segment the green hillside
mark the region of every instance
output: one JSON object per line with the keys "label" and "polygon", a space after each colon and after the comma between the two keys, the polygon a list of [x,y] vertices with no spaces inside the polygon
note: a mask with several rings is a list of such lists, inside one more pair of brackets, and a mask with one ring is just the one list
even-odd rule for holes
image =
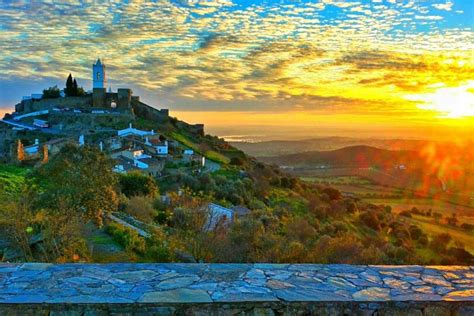
{"label": "green hillside", "polygon": [[[23,254],[15,260],[28,260],[62,262],[78,261],[99,262],[126,261],[151,262],[294,262],[380,264],[473,264],[473,257],[455,237],[441,231],[428,234],[423,223],[407,219],[388,206],[372,204],[357,197],[344,194],[333,186],[350,184],[354,179],[343,179],[341,183],[320,183],[304,181],[283,172],[278,168],[249,157],[223,140],[216,137],[195,133],[191,127],[174,119],[158,123],[141,118],[140,123],[163,134],[169,139],[202,154],[214,163],[215,167],[199,170],[169,162],[165,175],[156,177],[134,173],[118,175],[112,172],[113,162],[104,154],[93,148],[67,146],[45,164],[29,169],[3,165],[0,170],[2,189],[11,202],[0,214],[6,222],[2,227],[4,236],[21,236],[11,242],[11,246]],[[206,206],[210,203],[216,203],[223,207],[238,208],[241,212],[229,221],[218,221],[212,229],[205,229],[211,214]],[[19,190],[25,181],[27,194],[19,194]]]}

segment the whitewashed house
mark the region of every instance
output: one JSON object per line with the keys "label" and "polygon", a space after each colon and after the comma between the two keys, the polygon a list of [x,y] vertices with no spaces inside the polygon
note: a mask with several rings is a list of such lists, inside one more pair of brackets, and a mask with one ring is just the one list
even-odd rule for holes
{"label": "whitewashed house", "polygon": [[45,120],[38,119],[34,119],[33,124],[34,126],[42,128],[48,128],[49,126],[48,122]]}
{"label": "whitewashed house", "polygon": [[206,222],[203,228],[204,231],[211,231],[215,229],[220,224],[227,226],[233,222],[234,211],[233,210],[214,203],[209,203],[208,208],[208,217]]}
{"label": "whitewashed house", "polygon": [[35,141],[33,145],[27,146],[24,147],[24,152],[29,156],[33,156],[38,154],[39,152],[39,140],[37,139],[35,139]]}
{"label": "whitewashed house", "polygon": [[168,155],[168,142],[166,139],[165,141],[161,142],[156,145],[155,144],[156,153],[159,155]]}
{"label": "whitewashed house", "polygon": [[132,160],[139,159],[151,158],[151,156],[144,153],[144,150],[140,149],[129,149],[131,150],[126,150],[121,152],[121,155],[124,157]]}

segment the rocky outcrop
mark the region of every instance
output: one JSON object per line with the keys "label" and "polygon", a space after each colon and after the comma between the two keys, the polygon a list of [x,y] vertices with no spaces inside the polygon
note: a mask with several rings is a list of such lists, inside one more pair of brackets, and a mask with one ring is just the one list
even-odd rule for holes
{"label": "rocky outcrop", "polygon": [[474,315],[474,267],[456,266],[381,266],[258,264],[70,264],[61,265],[25,263],[0,265],[0,314],[16,313],[25,314],[65,314],[70,315],[118,313],[122,315],[144,313],[169,314],[277,315],[453,315]]}

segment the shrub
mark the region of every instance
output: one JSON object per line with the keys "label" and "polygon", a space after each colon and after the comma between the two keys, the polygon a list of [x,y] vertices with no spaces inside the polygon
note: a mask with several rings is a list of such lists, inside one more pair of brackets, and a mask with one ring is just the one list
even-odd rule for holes
{"label": "shrub", "polygon": [[474,225],[466,223],[464,223],[460,225],[461,228],[468,231],[473,231],[474,229]]}
{"label": "shrub", "polygon": [[378,219],[374,212],[367,211],[360,214],[359,217],[361,221],[362,222],[367,226],[375,230],[378,230],[380,224]]}
{"label": "shrub", "polygon": [[139,236],[137,232],[129,228],[123,226],[116,223],[110,223],[106,228],[106,232],[112,236],[115,241],[116,241],[128,251],[134,251],[141,254],[145,253],[146,244],[144,239]]}
{"label": "shrub", "polygon": [[233,157],[232,159],[231,157],[230,163],[231,165],[235,165],[239,166],[243,165],[244,162],[242,158],[238,157]]}
{"label": "shrub", "polygon": [[133,172],[121,175],[119,180],[122,192],[128,197],[140,195],[148,196],[153,197],[159,193],[158,188],[154,179],[148,175],[144,175],[139,172]]}
{"label": "shrub", "polygon": [[52,87],[47,88],[49,89],[43,89],[43,94],[42,98],[45,99],[59,98],[60,96],[60,90],[56,85]]}
{"label": "shrub", "polygon": [[129,201],[125,208],[125,212],[131,215],[139,220],[144,222],[149,223],[153,221],[156,215],[156,211],[153,207],[153,201],[151,198],[143,196],[133,196]]}
{"label": "shrub", "polygon": [[412,225],[409,228],[409,230],[410,236],[412,240],[419,240],[419,239],[423,234],[423,232],[418,226]]}
{"label": "shrub", "polygon": [[323,193],[327,194],[330,200],[337,200],[341,198],[341,192],[339,190],[329,187],[323,189]]}
{"label": "shrub", "polygon": [[412,216],[410,211],[403,211],[399,213],[399,215],[404,217],[411,218]]}

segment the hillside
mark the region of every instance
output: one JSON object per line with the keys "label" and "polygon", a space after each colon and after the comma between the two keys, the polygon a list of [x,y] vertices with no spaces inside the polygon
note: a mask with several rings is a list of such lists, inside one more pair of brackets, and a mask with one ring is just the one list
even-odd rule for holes
{"label": "hillside", "polygon": [[[392,212],[390,207],[378,206],[346,196],[329,186],[304,182],[288,175],[276,168],[252,159],[220,139],[208,135],[202,136],[196,135],[172,122],[168,132],[181,142],[214,158],[221,166],[219,170],[203,172],[170,169],[161,177],[151,177],[137,174],[115,175],[108,171],[111,162],[103,154],[89,147],[67,147],[56,155],[45,165],[38,166],[25,178],[28,171],[18,172],[23,168],[4,167],[4,172],[12,175],[27,183],[22,192],[3,201],[0,216],[0,230],[11,244],[2,250],[4,258],[11,258],[13,252],[18,260],[65,262],[73,261],[106,262],[122,261],[157,262],[295,262],[397,264],[408,263],[427,264],[452,263],[467,264],[472,262],[472,257],[449,235],[425,233],[415,224]],[[225,208],[240,210],[231,222],[221,221],[211,230],[202,230],[210,214],[207,203],[217,203]],[[388,152],[362,147],[356,147],[326,155],[347,164],[347,153],[380,153],[382,163],[389,156]],[[113,222],[101,212],[96,214],[98,206],[121,220]],[[30,211],[25,213],[21,206],[25,202],[31,205]],[[140,124],[156,125],[151,121],[143,120]],[[17,257],[24,249],[29,249],[24,255]],[[49,238],[54,238],[55,243],[51,244]],[[23,236],[17,240],[12,236]],[[61,251],[57,250],[59,240]]]}
{"label": "hillside", "polygon": [[392,168],[399,165],[419,165],[417,152],[411,151],[394,151],[367,146],[360,145],[347,147],[331,151],[314,151],[285,155],[270,157],[261,157],[260,160],[267,162],[285,166],[300,167],[314,167],[341,168],[345,167],[362,168],[376,167],[383,168]]}
{"label": "hillside", "polygon": [[[156,110],[134,99],[119,109],[105,107],[98,109],[60,107],[60,97],[54,107],[36,117],[16,118],[25,128],[20,130],[9,127],[11,155],[0,171],[0,235],[0,257],[4,261],[92,262],[259,262],[401,264],[471,264],[473,259],[469,245],[471,226],[463,218],[437,217],[449,229],[450,235],[438,230],[425,231],[420,228],[432,223],[409,221],[405,215],[384,203],[372,203],[334,187],[332,183],[319,183],[298,179],[299,172],[312,172],[316,170],[350,169],[376,171],[378,177],[389,170],[406,173],[397,185],[416,185],[422,161],[415,151],[393,151],[361,145],[324,152],[320,151],[257,159],[251,157],[222,139],[205,133],[202,125],[192,125],[169,116],[166,110]],[[30,129],[38,117],[53,126]],[[433,219],[432,213],[418,211],[412,215]],[[45,105],[45,101],[29,104],[37,107]],[[284,170],[273,164],[292,166]],[[11,123],[15,116],[6,116]]]}

